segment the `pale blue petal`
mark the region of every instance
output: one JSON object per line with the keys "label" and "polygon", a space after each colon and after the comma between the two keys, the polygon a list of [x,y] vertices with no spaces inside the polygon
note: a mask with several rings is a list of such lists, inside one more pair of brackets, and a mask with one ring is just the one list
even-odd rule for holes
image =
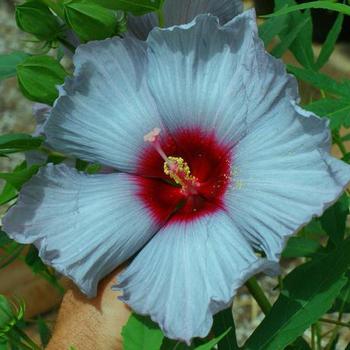
{"label": "pale blue petal", "polygon": [[[197,15],[202,14],[209,13],[219,18],[221,25],[227,22],[243,11],[243,2],[240,0],[204,0],[165,0],[162,10],[164,14],[164,26],[169,27],[175,25],[184,24],[193,20]],[[154,27],[158,26],[158,19],[155,13],[151,13],[143,16],[135,16],[129,15],[128,20],[128,28],[135,36],[142,40],[146,40],[149,33]]]}
{"label": "pale blue petal", "polygon": [[50,114],[51,110],[51,106],[45,104],[39,103],[35,103],[32,107],[32,111],[36,121],[36,127],[33,136],[37,136],[44,135],[44,130],[43,132],[44,125],[46,122]]}
{"label": "pale blue petal", "polygon": [[125,171],[134,172],[136,167],[137,161],[144,146],[143,136],[155,127],[162,127],[156,106],[146,84],[144,71],[147,64],[146,49],[146,43],[132,38],[113,38],[80,46],[74,58],[75,70],[74,77],[67,80],[54,107],[44,130],[51,147],[62,152],[88,161],[95,162]]}
{"label": "pale blue petal", "polygon": [[144,206],[136,196],[136,186],[134,177],[123,174],[86,175],[64,165],[54,166],[50,164],[39,172],[22,190],[17,204],[11,208],[3,220],[3,229],[8,233],[10,237],[21,243],[33,243],[38,247],[40,256],[44,262],[52,266],[58,271],[74,280],[81,290],[89,296],[95,296],[98,281],[135,253],[148,241],[158,228]]}
{"label": "pale blue petal", "polygon": [[256,256],[249,245],[226,214],[220,212],[191,222],[172,223],[160,230],[141,251],[126,270],[119,276],[117,287],[123,291],[122,300],[129,304],[133,310],[140,314],[150,315],[153,320],[157,322],[167,337],[180,340],[189,343],[192,337],[203,337],[207,335],[212,325],[212,315],[228,306],[237,290],[251,275],[263,270],[270,273],[276,272],[276,265]]}
{"label": "pale blue petal", "polygon": [[246,11],[224,26],[218,24],[217,18],[207,15],[198,16],[191,24],[165,29],[154,29],[148,37],[150,62],[148,75],[151,89],[164,122],[170,131],[192,127],[216,132],[217,138],[223,142],[235,144],[249,131],[249,124],[260,118],[267,110],[276,109],[279,99],[288,96],[296,97],[296,81],[286,74],[282,63],[267,55],[258,36],[254,11]]}
{"label": "pale blue petal", "polygon": [[240,230],[256,249],[263,250],[269,259],[278,260],[288,237],[311,220],[315,216],[320,216],[326,208],[334,202],[350,182],[350,166],[329,155],[330,141],[330,134],[327,121],[302,110],[293,103],[286,101],[279,106],[278,111],[268,112],[261,120],[251,127],[249,134],[238,143],[234,149],[232,176],[232,185],[226,197],[226,206],[232,219]]}

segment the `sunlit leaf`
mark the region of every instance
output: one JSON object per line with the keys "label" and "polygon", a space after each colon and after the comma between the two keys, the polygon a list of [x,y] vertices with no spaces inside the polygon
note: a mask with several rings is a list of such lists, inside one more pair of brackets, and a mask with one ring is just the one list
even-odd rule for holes
{"label": "sunlit leaf", "polygon": [[129,318],[128,323],[122,328],[123,346],[123,350],[159,350],[161,346],[164,337],[163,334],[156,324],[147,317],[140,316],[133,313]]}

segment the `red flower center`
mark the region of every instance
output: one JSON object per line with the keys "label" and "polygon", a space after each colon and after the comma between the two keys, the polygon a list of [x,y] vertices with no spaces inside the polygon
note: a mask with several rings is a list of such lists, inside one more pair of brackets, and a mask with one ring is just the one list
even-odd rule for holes
{"label": "red flower center", "polygon": [[160,129],[155,129],[144,137],[149,142],[140,158],[138,172],[144,176],[138,178],[139,189],[138,195],[156,220],[161,224],[167,220],[171,222],[178,221],[189,221],[224,208],[223,197],[231,180],[231,169],[232,147],[220,144],[214,133],[210,133],[199,130],[182,130],[172,134],[159,135]]}

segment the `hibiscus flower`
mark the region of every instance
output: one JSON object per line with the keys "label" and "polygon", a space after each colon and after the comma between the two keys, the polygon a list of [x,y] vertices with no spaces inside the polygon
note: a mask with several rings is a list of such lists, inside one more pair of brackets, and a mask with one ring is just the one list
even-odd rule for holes
{"label": "hibiscus flower", "polygon": [[266,53],[257,33],[255,14],[251,9],[222,26],[214,15],[200,15],[188,24],[163,29],[153,28],[145,42],[132,37],[109,39],[80,46],[74,58],[75,74],[65,82],[44,129],[48,143],[55,149],[75,157],[114,168],[116,173],[89,175],[63,165],[47,165],[22,190],[18,201],[4,219],[4,228],[11,237],[22,243],[35,243],[42,260],[73,280],[87,296],[94,297],[100,279],[128,259],[132,261],[118,279],[118,286],[123,292],[122,299],[138,313],[150,315],[168,337],[188,342],[194,337],[207,336],[212,324],[212,315],[229,306],[236,291],[248,278],[260,271],[278,273],[278,260],[288,237],[333,203],[350,181],[349,166],[330,155],[330,135],[327,119],[321,119],[297,106],[298,96],[296,79],[286,73],[282,63]]}

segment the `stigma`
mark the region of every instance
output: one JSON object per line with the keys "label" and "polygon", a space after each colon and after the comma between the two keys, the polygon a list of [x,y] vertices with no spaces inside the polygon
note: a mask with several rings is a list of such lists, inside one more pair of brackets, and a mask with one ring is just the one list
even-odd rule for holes
{"label": "stigma", "polygon": [[144,136],[144,141],[150,143],[162,158],[164,161],[163,169],[165,174],[169,176],[177,185],[181,186],[181,192],[186,196],[197,195],[200,185],[200,183],[196,177],[191,174],[190,168],[186,161],[181,157],[171,156],[167,156],[161,146],[159,141],[161,129],[159,128],[155,128],[145,135]]}

